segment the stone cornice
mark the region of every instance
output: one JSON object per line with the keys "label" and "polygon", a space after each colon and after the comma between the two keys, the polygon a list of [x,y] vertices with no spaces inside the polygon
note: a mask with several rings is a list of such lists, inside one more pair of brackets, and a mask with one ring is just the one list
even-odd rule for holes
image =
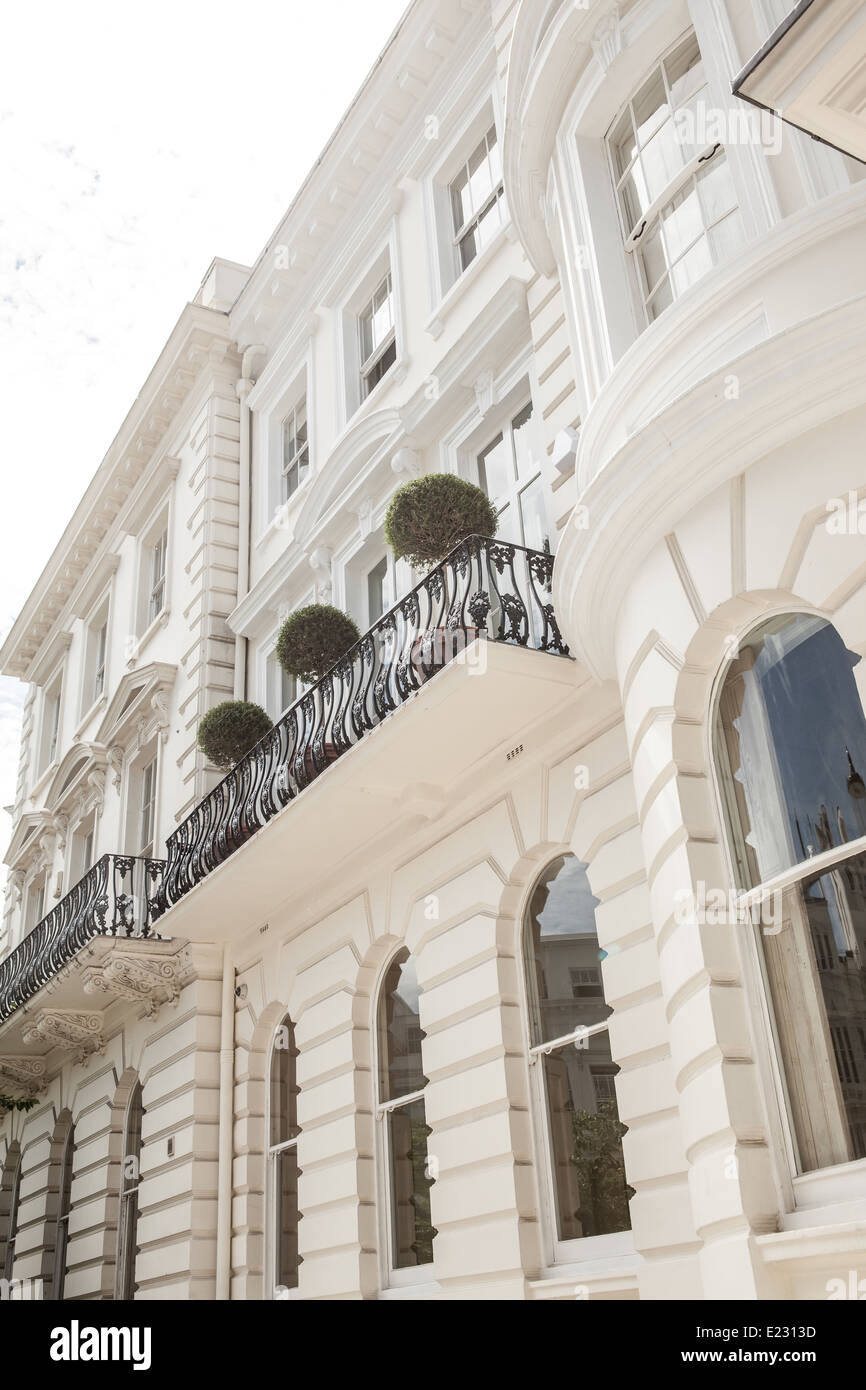
{"label": "stone cornice", "polygon": [[166,344],[3,645],[0,651],[0,669],[4,674],[28,680],[70,599],[77,609],[77,590],[89,586],[93,563],[127,501],[143,477],[166,434],[204,369],[225,364],[234,378],[238,371],[231,349],[227,315],[199,305],[186,304]]}

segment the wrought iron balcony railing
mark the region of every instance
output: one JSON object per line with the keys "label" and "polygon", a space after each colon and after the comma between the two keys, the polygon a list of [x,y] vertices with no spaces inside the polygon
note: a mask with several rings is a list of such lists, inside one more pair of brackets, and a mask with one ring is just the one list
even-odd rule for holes
{"label": "wrought iron balcony railing", "polygon": [[152,927],[154,897],[159,888],[164,867],[164,860],[104,854],[91,868],[0,964],[0,1022],[4,1021],[41,988],[93,937],[99,935],[128,938],[145,938],[157,935]]}
{"label": "wrought iron balcony railing", "polygon": [[171,907],[268,822],[321,773],[399,707],[476,638],[526,647],[564,657],[569,655],[556,621],[551,600],[553,556],[502,541],[471,536],[377,621],[331,670],[294,702],[265,737],[210,792],[168,838],[166,869],[152,909],[154,920]]}

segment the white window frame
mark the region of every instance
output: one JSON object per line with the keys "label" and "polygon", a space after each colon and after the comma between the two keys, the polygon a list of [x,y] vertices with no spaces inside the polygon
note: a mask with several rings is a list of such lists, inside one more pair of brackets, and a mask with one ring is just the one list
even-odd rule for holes
{"label": "white window frame", "polygon": [[[476,233],[482,220],[495,204],[501,204],[497,232],[503,228],[507,219],[507,212],[502,165],[502,149],[494,119],[474,146],[470,149],[464,162],[448,184],[452,218],[452,244],[455,256],[455,280],[465,273],[487,247],[481,245],[464,265],[463,247],[468,238]],[[469,184],[469,163],[483,144],[485,148],[484,157],[490,165],[492,148],[496,148],[499,176],[495,183],[491,177],[491,191],[476,209],[473,205],[469,219],[458,224],[455,203],[455,188],[458,179],[464,176]],[[487,244],[492,242],[498,233],[494,233]]]}
{"label": "white window frame", "polygon": [[[128,1281],[131,1286],[131,1295],[134,1301],[136,1287],[137,1237],[139,1212],[138,1204],[141,1185],[141,1156],[143,1144],[143,1124],[145,1112],[143,1101],[143,1089],[138,1076],[127,1099],[122,1136],[122,1149],[118,1201],[116,1261],[116,1271],[114,1297],[119,1300]],[[130,1125],[134,1102],[138,1097],[139,1119],[138,1152],[136,1156],[139,1173],[134,1183],[128,1185],[124,1170],[130,1136]]]}
{"label": "white window frame", "polygon": [[[172,529],[173,521],[173,493],[168,493],[153,510],[141,532],[138,546],[137,569],[138,576],[134,598],[133,624],[131,629],[137,636],[134,653],[136,658],[157,628],[167,624],[170,616],[171,586],[171,568],[173,557]],[[157,580],[156,557],[159,550],[162,554],[162,580]],[[161,605],[158,611],[154,611],[153,603],[156,592],[161,589]]]}
{"label": "white window frame", "polygon": [[149,546],[150,562],[150,586],[147,603],[147,626],[150,627],[159,617],[166,608],[167,590],[167,566],[168,534],[167,527],[160,532],[156,541]]}
{"label": "white window frame", "polygon": [[[63,1301],[67,1268],[69,1225],[71,1210],[71,1190],[74,1177],[74,1140],[75,1126],[70,1120],[64,1140],[60,1163],[57,1203],[57,1214],[55,1224],[55,1244],[52,1269],[52,1285],[51,1292],[53,1301]],[[66,1182],[67,1174],[68,1163],[68,1183]]]}
{"label": "white window frame", "polygon": [[139,821],[138,839],[139,843],[138,855],[153,857],[155,845],[158,762],[158,753],[154,752],[153,757],[141,766],[138,775],[139,780],[137,813]]}
{"label": "white window frame", "polygon": [[[380,1003],[385,982],[396,956],[409,947],[403,943],[390,953],[379,974],[373,996],[372,1036],[373,1040],[372,1077],[373,1083],[374,1153],[377,1176],[380,1287],[383,1291],[436,1284],[435,1257],[435,1237],[433,1242],[434,1258],[432,1262],[400,1269],[394,1267],[393,1253],[395,1243],[394,1206],[387,1118],[390,1113],[419,1100],[424,1101],[426,1118],[426,1087],[393,1100],[381,1100],[381,1046],[379,1024]],[[421,1045],[423,1066],[423,1040]]]}
{"label": "white window frame", "polygon": [[[400,267],[396,220],[395,214],[386,233],[378,241],[369,243],[369,254],[365,256],[366,271],[354,281],[352,289],[337,309],[337,354],[342,367],[342,390],[343,422],[346,426],[361,409],[370,408],[369,403],[400,383],[405,377],[409,364],[406,357]],[[360,316],[389,273],[391,278],[393,328],[394,332],[395,361],[365,397],[362,392],[362,368],[370,369],[376,358],[386,350],[386,344],[379,344],[366,363],[361,362]]]}
{"label": "white window frame", "polygon": [[[306,482],[310,475],[310,455],[309,422],[306,393],[302,392],[283,418],[280,427],[281,444],[280,505],[287,506]],[[292,439],[295,445],[295,450],[287,465],[286,458],[287,428],[292,421]],[[298,433],[297,417],[302,409],[304,417],[303,426],[305,432],[304,443],[299,446],[297,441]],[[290,477],[294,473],[296,479],[293,487],[289,487]]]}
{"label": "white window frame", "polygon": [[[866,1159],[853,1159],[844,1164],[803,1173],[797,1171],[797,1153],[787,1095],[783,1063],[773,1018],[768,980],[757,934],[753,929],[744,929],[745,944],[737,950],[743,967],[744,985],[757,1031],[758,1070],[774,1157],[774,1172],[783,1211],[793,1217],[807,1212],[838,1204],[839,1220],[844,1219],[844,1203],[862,1201]],[[720,694],[731,662],[726,654],[721,660],[710,690],[703,733],[705,764],[711,784],[718,838],[737,916],[746,914],[774,895],[866,851],[866,836],[824,851],[747,890],[739,889],[737,869],[725,811],[725,798],[716,761],[713,735]],[[807,606],[781,602],[764,609],[758,619],[753,614],[735,629],[728,639],[733,650],[738,650],[756,628],[776,617],[801,615],[829,619]]]}
{"label": "white window frame", "polygon": [[[578,1027],[566,1034],[539,1044],[533,1044],[531,1033],[531,1004],[525,945],[529,906],[536,887],[543,873],[561,855],[577,856],[571,846],[564,845],[535,866],[535,871],[524,891],[518,917],[517,958],[520,963],[520,993],[522,1028],[529,1075],[530,1114],[543,1245],[548,1268],[552,1270],[561,1266],[578,1267],[598,1260],[634,1256],[634,1229],[564,1240],[559,1237],[558,1202],[554,1177],[555,1162],[551,1140],[544,1072],[541,1060],[544,1056],[608,1030],[613,1014],[597,1023]],[[600,1004],[608,1007],[603,992]]]}
{"label": "white window frame", "polygon": [[[295,1137],[275,1145],[270,1144],[272,1116],[272,1076],[275,1051],[275,1037],[291,1017],[286,1013],[276,1026],[271,1037],[266,1079],[265,1150],[265,1263],[264,1292],[267,1299],[274,1299],[277,1287],[276,1278],[276,1223],[280,1210],[277,1189],[278,1165],[276,1159],[278,1155],[293,1148],[297,1149],[302,1130],[295,1120],[298,1133]],[[300,1297],[300,1266],[302,1262],[299,1251],[298,1288],[286,1290],[287,1302]],[[298,1223],[302,1215],[298,1201]]]}
{"label": "white window frame", "polygon": [[[390,266],[357,315],[359,366],[361,404],[369,398],[396,364],[397,357],[395,309],[393,277]],[[386,304],[389,311],[390,326],[377,343],[374,337],[377,314]],[[374,381],[369,380],[393,348],[393,360]],[[370,325],[371,348],[365,357],[364,326],[368,321]],[[381,301],[377,310],[377,298]]]}
{"label": "white window frame", "polygon": [[58,755],[62,738],[63,708],[65,677],[65,670],[61,666],[45,685],[42,695],[39,746],[38,770],[37,777],[41,778],[47,769],[59,762]]}
{"label": "white window frame", "polygon": [[109,657],[112,613],[110,594],[107,590],[90,611],[84,625],[84,644],[81,701],[81,718],[86,719],[99,702],[106,696],[109,670]]}

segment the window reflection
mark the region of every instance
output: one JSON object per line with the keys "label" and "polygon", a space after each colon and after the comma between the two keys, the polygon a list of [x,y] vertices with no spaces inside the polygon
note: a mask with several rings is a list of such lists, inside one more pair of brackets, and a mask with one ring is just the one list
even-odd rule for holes
{"label": "window reflection", "polygon": [[808,615],[788,615],[764,624],[745,642],[729,668],[720,698],[717,749],[729,824],[742,886],[752,887],[813,856],[866,834],[866,722],[852,669],[861,658],[846,649],[835,627]]}
{"label": "window reflection", "polygon": [[299,1168],[297,1142],[300,1131],[297,1121],[297,1099],[299,1092],[296,1074],[297,1049],[295,1045],[294,1027],[290,1019],[286,1017],[275,1033],[270,1076],[270,1137],[269,1150],[274,1228],[274,1260],[273,1271],[275,1287],[298,1288],[300,1257],[298,1246],[298,1229],[301,1218],[298,1205]]}
{"label": "window reflection", "polygon": [[618,1069],[612,1058],[605,1022],[612,1012],[604,1000],[601,972],[601,953],[595,927],[595,904],[583,863],[571,855],[560,857],[550,865],[537,884],[529,904],[525,942],[532,1046],[557,1042],[549,1053],[537,1054],[542,1065],[559,1238],[566,1239],[605,1234],[630,1228],[628,1201],[632,1193],[626,1182],[621,1140],[625,1130],[619,1121],[614,1083]]}
{"label": "window reflection", "polygon": [[421,1045],[424,1035],[420,1025],[419,989],[415,959],[404,949],[396,955],[386,974],[380,997],[378,1027],[379,1089],[380,1114],[385,1125],[390,1193],[391,1227],[391,1259],[394,1270],[429,1264],[433,1258],[433,1240],[436,1234],[430,1215],[430,1189],[433,1184],[426,1142],[429,1136],[423,1090],[427,1083],[422,1064]]}

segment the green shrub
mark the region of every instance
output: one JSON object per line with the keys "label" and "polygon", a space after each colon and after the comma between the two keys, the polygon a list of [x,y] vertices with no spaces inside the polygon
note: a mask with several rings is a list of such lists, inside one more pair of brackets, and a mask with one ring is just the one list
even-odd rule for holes
{"label": "green shrub", "polygon": [[276,656],[286,673],[310,684],[325,674],[360,638],[359,628],[348,615],[331,605],[312,604],[298,610],[289,617],[281,628],[276,645]]}
{"label": "green shrub", "polygon": [[198,743],[209,762],[220,769],[227,771],[243,758],[273,727],[272,721],[264,710],[256,704],[242,701],[228,701],[219,704],[206,713],[199,724],[197,732]]}
{"label": "green shrub", "polygon": [[427,568],[437,564],[466,537],[475,534],[493,538],[497,529],[496,512],[487,495],[477,486],[452,474],[434,473],[410,481],[397,489],[390,500],[385,519],[385,536],[396,558],[406,558],[413,567]]}

